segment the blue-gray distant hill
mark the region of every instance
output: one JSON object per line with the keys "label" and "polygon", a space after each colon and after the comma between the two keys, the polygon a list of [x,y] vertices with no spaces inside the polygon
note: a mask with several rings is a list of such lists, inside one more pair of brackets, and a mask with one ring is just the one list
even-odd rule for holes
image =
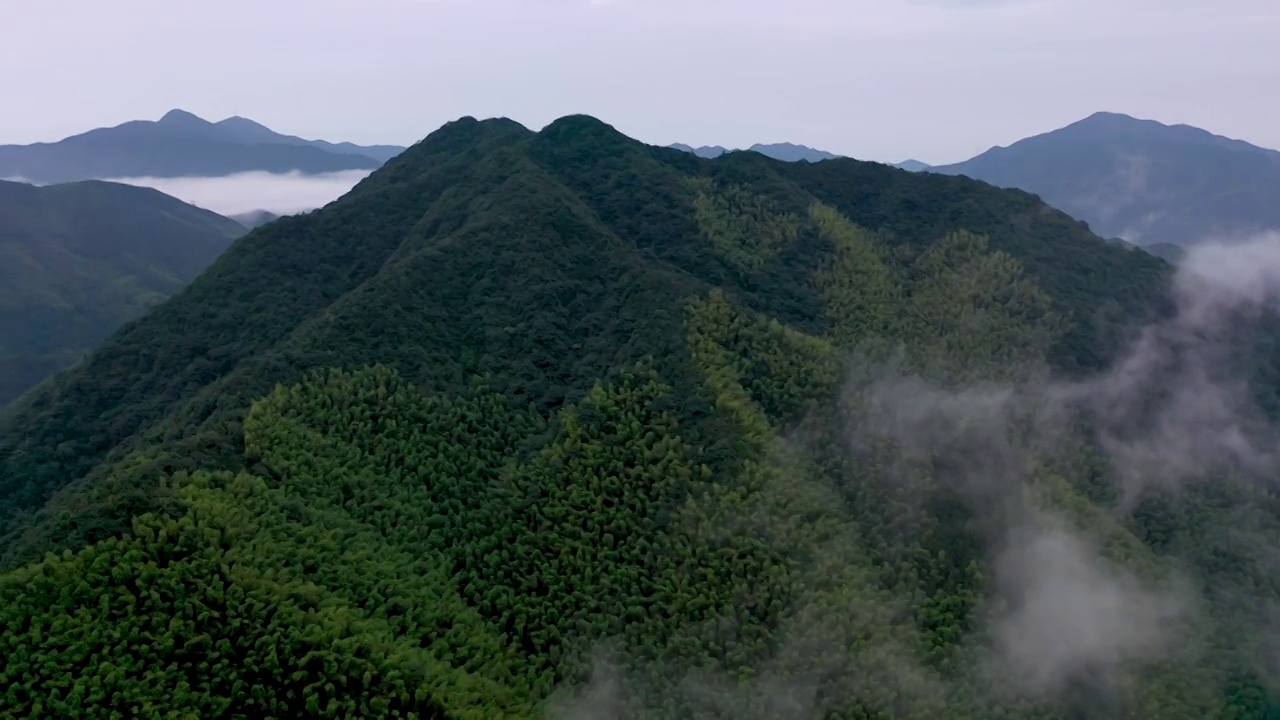
{"label": "blue-gray distant hill", "polygon": [[[753,151],[774,159],[790,162],[801,161],[815,162],[841,157],[834,154],[806,146],[789,143],[762,144],[758,143],[751,146],[747,151]],[[681,143],[675,143],[668,147],[692,153],[701,157],[711,159],[735,150],[726,148],[722,146],[706,146],[694,147]]]}
{"label": "blue-gray distant hill", "polygon": [[246,229],[251,230],[278,219],[281,216],[266,210],[259,209],[252,211],[231,215],[229,217],[244,226]]}
{"label": "blue-gray distant hill", "polygon": [[913,172],[917,172],[930,169],[931,166],[921,161],[913,159],[909,159],[896,164],[896,167]]}
{"label": "blue-gray distant hill", "polygon": [[1220,136],[1186,125],[1171,125],[1102,111],[1060,129],[1023,139],[1007,147],[995,147],[963,163],[929,168],[934,173],[969,176],[1002,187],[1022,189],[1040,196],[1046,202],[1089,224],[1095,234],[1120,237],[1143,246],[1166,242],[1185,247],[1210,239],[1236,239],[1259,231],[1280,229],[1280,152]]}
{"label": "blue-gray distant hill", "polygon": [[[790,162],[801,161],[816,162],[838,158],[842,156],[807,146],[788,143],[760,144],[758,143],[747,149],[774,159]],[[682,143],[673,143],[669,147],[691,153],[703,158],[712,159],[736,150],[717,145],[695,147]],[[914,172],[930,169],[930,165],[916,159],[909,159],[895,165],[899,168]]]}
{"label": "blue-gray distant hill", "polygon": [[213,123],[183,110],[174,109],[157,121],[135,120],[112,127],[95,129],[56,142],[0,146],[0,178],[17,178],[40,184],[111,178],[144,177],[216,177],[251,171],[314,174],[342,171],[375,169],[404,149],[397,146],[359,146],[349,143],[332,143],[280,134],[254,121],[237,116]]}

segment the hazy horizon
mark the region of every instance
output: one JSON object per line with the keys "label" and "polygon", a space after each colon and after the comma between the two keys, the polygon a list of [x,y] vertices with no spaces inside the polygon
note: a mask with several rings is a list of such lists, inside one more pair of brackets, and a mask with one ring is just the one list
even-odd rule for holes
{"label": "hazy horizon", "polygon": [[0,142],[25,144],[162,114],[175,106],[214,120],[240,114],[287,134],[364,144],[410,144],[457,116],[508,117],[536,129],[565,114],[588,113],[647,143],[739,146],[786,141],[868,160],[950,163],[1105,110],[1196,127],[1268,147],[1280,147],[1280,127],[1270,121],[1277,108],[1264,89],[1280,84],[1280,53],[1273,52],[1280,11],[1264,0],[1227,0],[1212,6],[1187,2],[1072,0],[886,0],[817,0],[674,3],[669,0],[462,0],[345,2],[318,0],[301,13],[289,6],[232,0],[214,5],[122,0],[109,5],[87,4],[68,14],[61,3],[17,3],[6,18],[14,28],[57,28],[57,32],[20,32],[0,46],[0,74],[11,110],[0,119]]}
{"label": "hazy horizon", "polygon": [[[793,138],[774,138],[775,139],[755,140],[741,144],[709,141],[708,142],[688,142],[680,139],[670,141],[657,141],[650,138],[637,137],[620,128],[617,129],[635,139],[656,146],[685,145],[697,149],[703,147],[723,147],[730,150],[748,149],[757,145],[792,144],[862,160],[895,164],[914,160],[931,166],[941,166],[965,161],[992,148],[1010,145],[1028,137],[1051,132],[1100,112],[1118,112],[1103,108],[1083,114],[1080,116],[1053,126],[1028,132],[1025,136],[1016,137],[995,145],[980,148],[968,155],[944,161],[934,161],[918,154],[894,158],[870,157],[844,153]],[[478,116],[465,113],[440,122],[440,125],[425,130],[421,136],[405,142],[380,141],[355,143],[359,145],[399,145],[407,148],[431,134],[443,125],[466,116],[477,117],[479,120],[502,117],[520,122],[515,118],[509,118],[506,115]],[[1240,137],[1221,132],[1211,127],[1196,126],[1190,123],[1175,123],[1159,117],[1145,116],[1140,114],[1124,113],[1139,120],[1153,120],[1168,125],[1190,124],[1213,134],[1235,140],[1241,140],[1264,148],[1280,149],[1279,142],[1274,147],[1248,137]],[[291,135],[303,138],[304,140],[320,140],[332,143],[355,142],[347,138],[315,137],[268,125],[269,129],[284,135]],[[7,143],[4,138],[0,138],[0,145],[51,143],[97,128],[85,128],[62,137],[40,139],[29,143]],[[133,180],[146,180],[148,183],[141,183],[154,188],[148,181],[166,182],[179,179],[189,180],[193,178],[137,178]],[[233,116],[220,117],[220,116],[211,117],[193,113],[205,120],[215,123]],[[521,124],[536,132],[558,118],[553,118],[542,125]],[[159,120],[163,113],[155,117],[136,117],[121,122],[129,122],[130,120]],[[600,120],[616,127],[607,117],[593,116]],[[23,177],[3,178],[8,180],[31,182]],[[129,182],[130,179],[97,178],[139,184],[138,182]],[[343,172],[358,172],[367,175],[370,171],[343,171]],[[113,127],[122,123],[114,123],[103,127]],[[187,108],[170,108],[190,112]],[[249,120],[258,121],[257,118],[247,117]],[[221,178],[200,178],[208,180]],[[579,113],[566,113],[565,116]],[[318,177],[318,175],[304,177]],[[291,172],[290,175],[299,175]]]}

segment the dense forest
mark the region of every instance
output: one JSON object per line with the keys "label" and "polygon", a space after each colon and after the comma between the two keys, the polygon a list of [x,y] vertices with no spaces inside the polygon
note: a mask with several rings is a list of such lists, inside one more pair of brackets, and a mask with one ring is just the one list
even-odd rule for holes
{"label": "dense forest", "polygon": [[98,181],[89,181],[39,187],[24,183],[0,181],[0,407],[56,372],[74,364],[121,325],[136,318],[193,279],[245,232],[245,228],[229,219],[148,188]]}
{"label": "dense forest", "polygon": [[1151,255],[1111,244],[1026,193],[846,159],[790,164],[744,152],[712,160],[632,141],[591,117],[566,116],[536,134],[510,121],[462,119],[442,127],[322,210],[280,219],[243,237],[189,286],[110,338],[84,362],[6,409],[0,419],[0,717],[802,718],[1075,720],[1079,718],[1280,718],[1274,650],[1280,517],[1265,449],[1276,407],[1275,323],[1243,294],[1201,292],[1213,276],[1190,277]]}

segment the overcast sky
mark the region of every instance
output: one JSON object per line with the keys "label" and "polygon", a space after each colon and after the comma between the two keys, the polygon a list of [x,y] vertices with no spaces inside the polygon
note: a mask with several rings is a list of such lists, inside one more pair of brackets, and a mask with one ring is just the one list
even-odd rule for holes
{"label": "overcast sky", "polygon": [[1183,123],[1280,149],[1280,2],[1271,0],[292,0],[6,0],[0,32],[0,87],[7,95],[0,119],[0,143],[36,142],[137,118],[153,119],[176,106],[214,120],[238,113],[285,133],[335,140],[408,144],[458,116],[508,116],[534,129],[568,113],[589,113],[646,142],[743,145],[788,140],[870,160],[948,162],[1074,121],[1100,109]]}

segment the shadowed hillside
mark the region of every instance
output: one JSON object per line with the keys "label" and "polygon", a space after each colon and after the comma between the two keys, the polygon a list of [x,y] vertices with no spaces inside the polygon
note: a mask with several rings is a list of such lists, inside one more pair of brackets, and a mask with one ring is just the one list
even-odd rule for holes
{"label": "shadowed hillside", "polygon": [[1131,366],[1134,327],[1178,328],[1177,278],[1163,260],[1109,244],[1026,193],[848,159],[792,164],[742,152],[712,160],[636,142],[592,117],[566,116],[535,133],[511,121],[464,118],[441,127],[322,210],[277,219],[242,238],[194,282],[0,419],[0,489],[6,574],[0,577],[0,669],[10,682],[2,715],[175,714],[239,717],[638,718],[1263,718],[1271,701],[1257,629],[1271,606],[1265,559],[1280,523],[1258,487],[1235,476],[1138,493],[1153,476],[1128,455],[1146,437],[1123,411],[1143,407],[1153,425],[1169,407],[1155,391],[1133,401],[1107,368]]}
{"label": "shadowed hillside", "polygon": [[0,329],[0,406],[56,371],[71,365],[117,328],[178,290],[206,267],[245,230],[236,223],[153,190],[105,182],[87,182],[41,187],[0,181]]}

